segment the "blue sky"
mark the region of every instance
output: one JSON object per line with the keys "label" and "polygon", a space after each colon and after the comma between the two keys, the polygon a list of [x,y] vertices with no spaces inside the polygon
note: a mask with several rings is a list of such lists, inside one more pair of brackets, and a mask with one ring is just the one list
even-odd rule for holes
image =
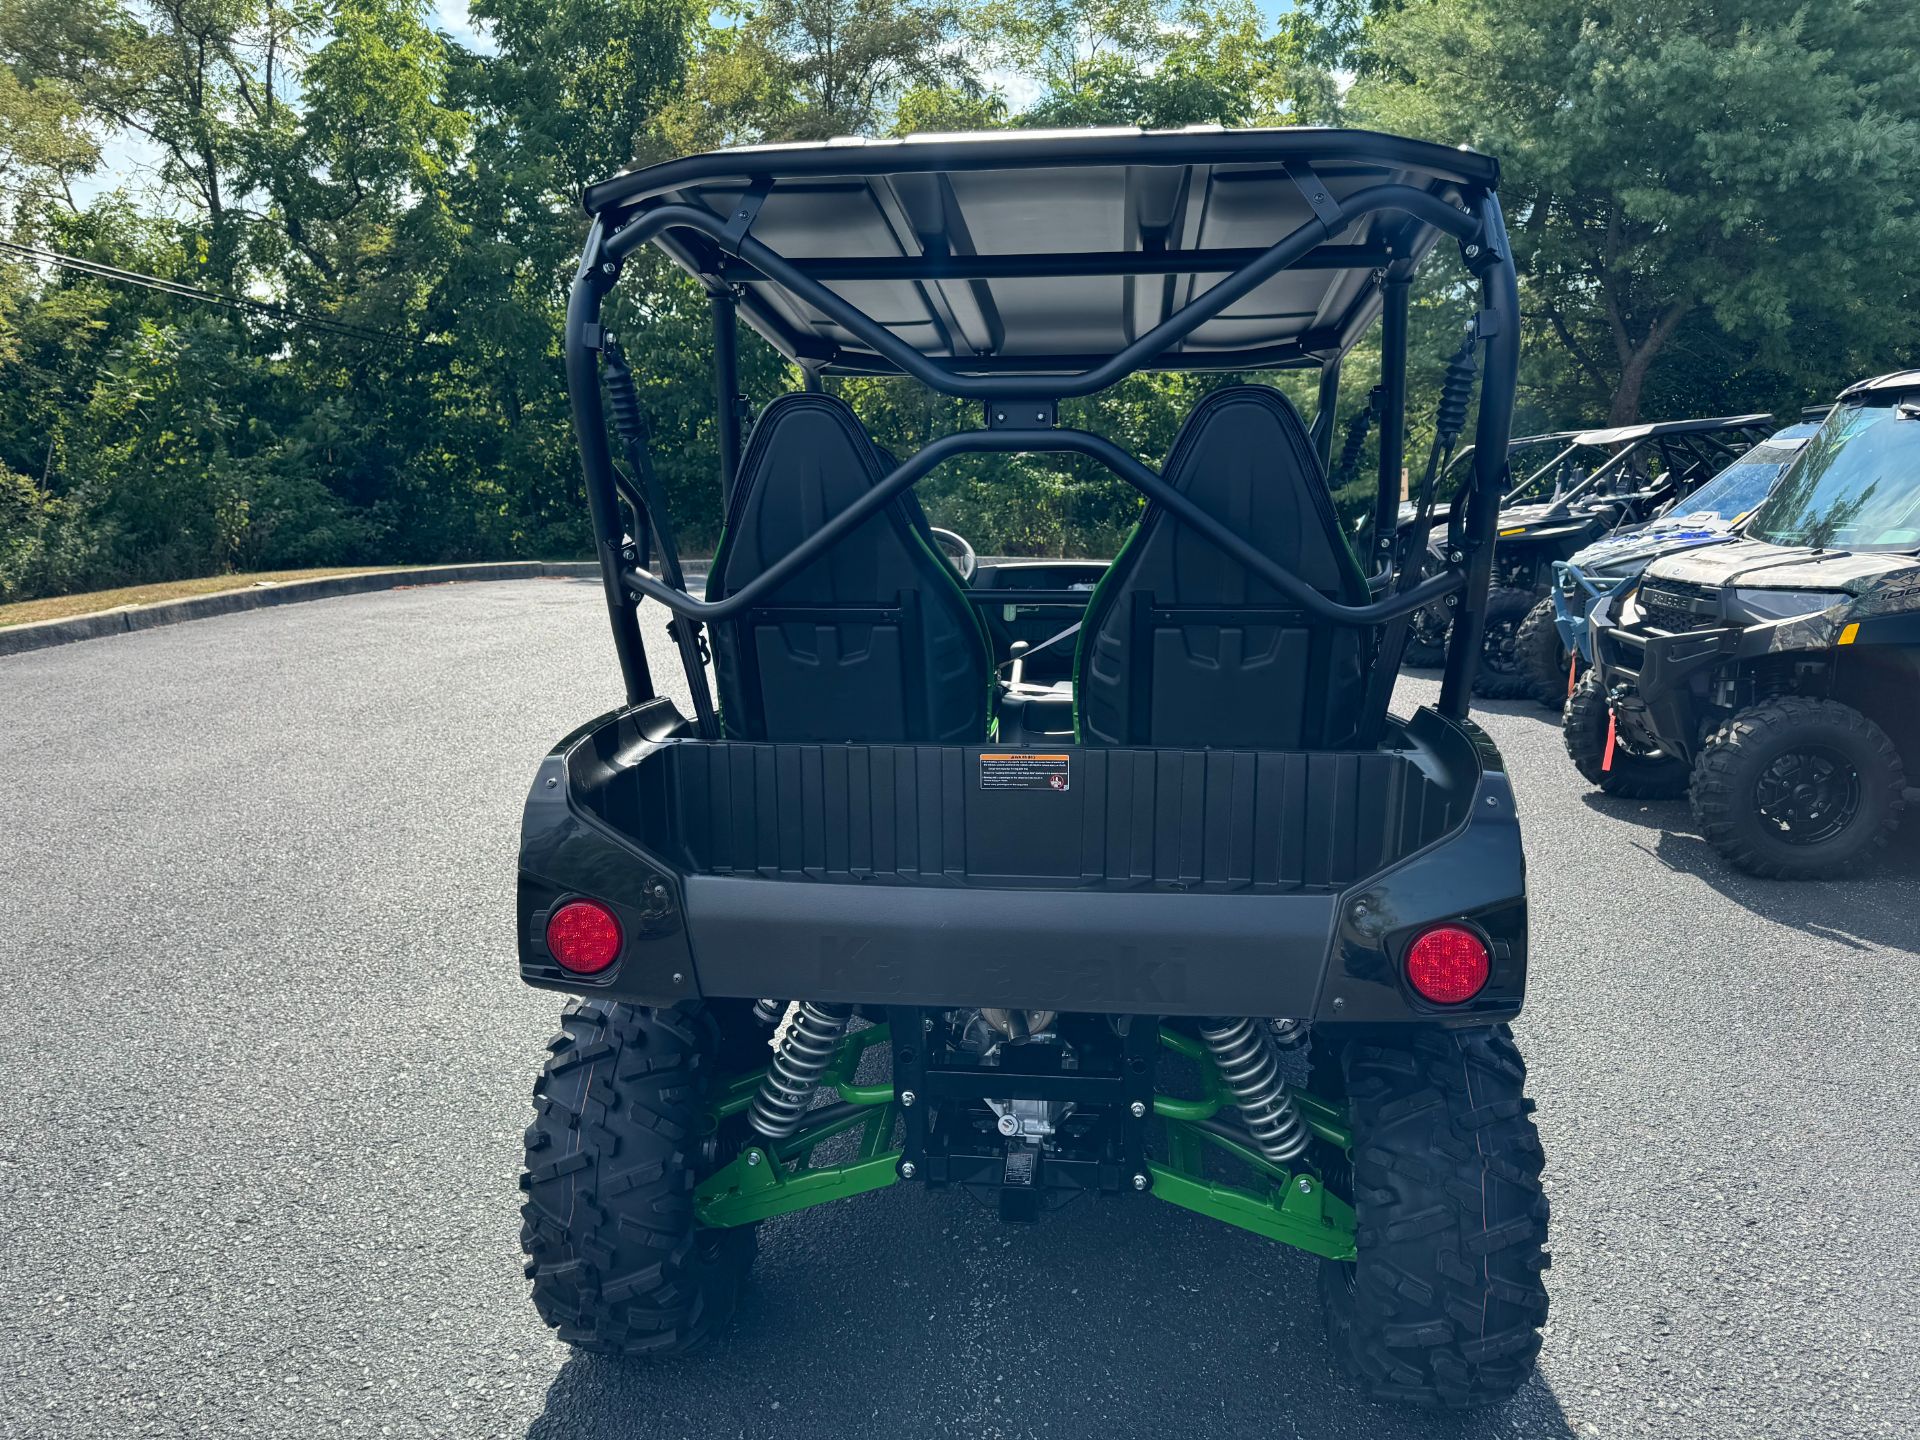
{"label": "blue sky", "polygon": [[433,9],[436,26],[469,49],[491,51],[492,45],[475,28],[468,15],[466,0],[438,0]]}

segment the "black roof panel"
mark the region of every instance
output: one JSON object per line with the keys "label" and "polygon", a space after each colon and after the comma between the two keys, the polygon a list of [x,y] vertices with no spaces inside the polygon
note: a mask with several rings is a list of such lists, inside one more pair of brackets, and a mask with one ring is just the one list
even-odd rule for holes
{"label": "black roof panel", "polygon": [[1920,370],[1905,370],[1892,372],[1853,383],[1841,391],[1841,400],[1851,400],[1878,393],[1895,393],[1920,389]]}
{"label": "black roof panel", "polygon": [[1594,446],[1624,443],[1667,435],[1697,434],[1773,427],[1774,421],[1770,414],[1751,414],[1742,416],[1713,417],[1676,421],[1643,423],[1581,432],[1572,437],[1574,443]]}
{"label": "black roof panel", "polygon": [[[1316,180],[1337,200],[1369,186],[1398,182],[1456,202],[1498,183],[1496,162],[1474,152],[1366,132],[1299,128],[1237,131],[1200,127],[1177,131],[1105,130],[1005,132],[755,147],[715,152],[640,169],[587,189],[585,206],[612,229],[655,203],[687,203],[727,217],[757,188],[765,191],[751,235],[926,354],[977,372],[1033,373],[1080,368],[1114,353],[1314,216],[1297,176]],[[1381,212],[1355,220],[1294,268],[1281,272],[1202,325],[1160,363],[1173,369],[1317,363],[1350,347],[1379,309],[1378,273],[1395,264],[1408,269],[1435,243],[1438,231],[1399,212]],[[887,373],[893,366],[830,319],[690,230],[664,232],[656,243],[707,284],[739,283],[747,320],[784,353],[825,369]]]}

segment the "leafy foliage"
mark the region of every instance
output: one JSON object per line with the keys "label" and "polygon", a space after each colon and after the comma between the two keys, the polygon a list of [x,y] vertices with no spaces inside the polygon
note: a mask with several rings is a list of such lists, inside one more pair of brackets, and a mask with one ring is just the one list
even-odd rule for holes
{"label": "leafy foliage", "polygon": [[[585,553],[587,535],[558,347],[565,292],[584,232],[578,189],[627,165],[713,145],[1012,125],[1365,123],[1479,145],[1503,157],[1529,318],[1521,425],[1542,428],[1634,413],[1797,408],[1857,374],[1910,360],[1920,65],[1893,0],[1820,7],[1770,0],[1732,9],[1698,0],[1622,0],[1568,11],[1542,0],[1329,0],[1270,19],[1249,0],[777,0],[473,0],[490,52],[438,34],[420,0],[0,0],[0,238],[195,286],[222,306],[51,267],[0,247],[0,598],[241,568]],[[707,305],[689,280],[657,257],[631,263],[608,321],[635,357],[664,482],[689,549],[711,545],[720,515]],[[1076,458],[975,456],[946,467],[922,486],[930,511],[992,552],[1111,553],[1139,509],[1134,491]],[[1228,376],[1141,376],[1068,408],[1070,418],[1156,460],[1198,396]],[[968,407],[896,381],[834,380],[882,443],[900,454],[975,420]],[[1411,464],[1468,300],[1455,281],[1437,277],[1415,297]],[[779,356],[747,339],[742,384],[755,406],[799,381]],[[1346,361],[1348,414],[1378,376],[1369,341]],[[1310,376],[1273,380],[1310,410]],[[1364,477],[1341,499],[1350,514],[1364,506]]]}
{"label": "leafy foliage", "polygon": [[1742,392],[1774,405],[1830,392],[1836,381],[1904,357],[1913,339],[1911,268],[1898,261],[1920,241],[1920,214],[1909,178],[1920,161],[1920,47],[1888,40],[1912,26],[1911,8],[1888,0],[1808,7],[1796,0],[1759,0],[1731,8],[1705,0],[1625,0],[1570,8],[1547,0],[1430,0],[1386,11],[1360,31],[1370,64],[1351,101],[1357,115],[1384,128],[1472,143],[1503,159],[1505,192],[1539,350],[1558,349],[1570,397],[1605,406],[1616,423],[1636,419],[1650,395],[1669,402],[1733,377]]}

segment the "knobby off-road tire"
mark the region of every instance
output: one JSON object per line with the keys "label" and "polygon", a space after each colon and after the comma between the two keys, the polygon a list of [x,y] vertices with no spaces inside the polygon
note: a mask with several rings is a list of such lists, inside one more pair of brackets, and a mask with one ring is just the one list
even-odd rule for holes
{"label": "knobby off-road tire", "polygon": [[1629,748],[1624,736],[1617,736],[1611,769],[1603,769],[1610,707],[1594,673],[1590,671],[1581,677],[1564,708],[1562,720],[1563,740],[1569,757],[1583,777],[1612,796],[1637,799],[1672,799],[1687,794],[1689,774],[1686,762],[1662,752],[1641,753]]}
{"label": "knobby off-road tire", "polygon": [[1541,1185],[1542,1151],[1524,1091],[1525,1067],[1507,1026],[1458,1030],[1410,1026],[1405,1034],[1349,1043],[1342,1054],[1354,1138],[1352,1196],[1357,1218],[1357,1260],[1322,1263],[1321,1290],[1329,1343],[1339,1362],[1373,1398],[1458,1409],[1500,1402],[1515,1393],[1533,1373],[1548,1305],[1545,1285],[1548,1202]]}
{"label": "knobby off-road tire", "polygon": [[1556,623],[1554,598],[1549,596],[1538,601],[1522,621],[1514,641],[1515,652],[1529,683],[1529,694],[1544,707],[1556,712],[1561,711],[1567,697],[1570,654],[1562,642]]}
{"label": "knobby off-road tire", "polygon": [[1517,646],[1519,629],[1534,605],[1533,592],[1513,587],[1500,587],[1490,592],[1486,606],[1482,650],[1473,685],[1473,693],[1483,698],[1501,700],[1523,698],[1531,693],[1531,680],[1521,660]]}
{"label": "knobby off-road tire", "polygon": [[697,1006],[667,1010],[577,1000],[568,1005],[533,1094],[538,1118],[526,1132],[522,1242],[537,1311],[568,1345],[598,1353],[663,1357],[690,1352],[706,1342],[731,1319],[756,1249],[753,1227],[718,1230],[697,1226],[693,1206],[705,1097],[713,1081],[719,1028]]}
{"label": "knobby off-road tire", "polygon": [[[1881,849],[1898,826],[1904,806],[1904,771],[1899,753],[1884,732],[1868,717],[1839,702],[1787,695],[1737,713],[1714,734],[1695,760],[1689,793],[1693,814],[1705,838],[1739,869],[1764,878],[1819,879],[1845,874],[1866,862]],[[1769,773],[1796,756],[1810,756],[1853,772],[1851,815],[1825,839],[1814,833],[1799,844],[1761,811],[1762,782],[1779,792]]]}

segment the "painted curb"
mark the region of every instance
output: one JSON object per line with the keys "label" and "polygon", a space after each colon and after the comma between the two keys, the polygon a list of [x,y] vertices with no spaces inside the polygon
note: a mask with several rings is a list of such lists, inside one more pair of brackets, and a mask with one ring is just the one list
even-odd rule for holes
{"label": "painted curb", "polygon": [[[559,577],[598,577],[600,570],[596,562],[519,561],[444,565],[342,575],[220,592],[141,606],[129,606],[91,614],[0,628],[0,657],[80,641],[278,605],[431,584]],[[690,579],[704,576],[706,563],[692,560],[686,566]]]}

